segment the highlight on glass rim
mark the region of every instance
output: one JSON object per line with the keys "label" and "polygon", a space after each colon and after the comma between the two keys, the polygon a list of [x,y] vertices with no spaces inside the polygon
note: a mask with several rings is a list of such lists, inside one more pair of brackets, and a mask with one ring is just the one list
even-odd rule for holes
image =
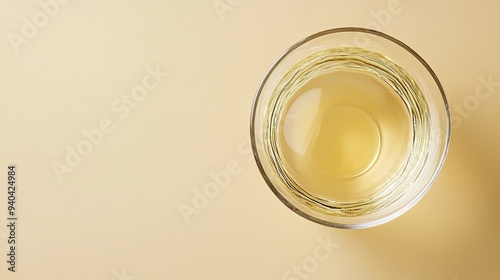
{"label": "highlight on glass rim", "polygon": [[347,27],[328,30],[310,36],[296,43],[283,53],[266,74],[258,89],[252,108],[250,131],[255,160],[266,183],[277,197],[294,212],[312,221],[328,226],[351,229],[371,227],[387,222],[402,214],[418,202],[431,186],[444,162],[449,145],[451,128],[448,106],[444,91],[436,75],[427,63],[412,49],[400,41],[381,32],[362,28]]}

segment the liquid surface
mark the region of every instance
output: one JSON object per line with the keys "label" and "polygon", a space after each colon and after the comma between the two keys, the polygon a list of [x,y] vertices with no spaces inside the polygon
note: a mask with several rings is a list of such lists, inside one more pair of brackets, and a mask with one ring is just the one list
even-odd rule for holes
{"label": "liquid surface", "polygon": [[346,201],[362,198],[368,194],[376,192],[378,184],[384,177],[401,167],[403,159],[407,154],[411,133],[411,123],[408,110],[398,95],[374,76],[360,71],[333,70],[312,78],[292,94],[284,109],[284,119],[279,130],[279,148],[285,166],[298,185],[307,193],[325,200]]}

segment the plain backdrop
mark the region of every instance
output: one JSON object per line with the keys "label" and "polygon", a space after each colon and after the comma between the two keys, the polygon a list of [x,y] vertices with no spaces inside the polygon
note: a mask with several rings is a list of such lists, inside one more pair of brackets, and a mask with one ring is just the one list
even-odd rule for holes
{"label": "plain backdrop", "polygon": [[[141,280],[174,279],[311,279],[433,280],[500,279],[500,175],[500,66],[499,1],[468,1],[392,0],[358,1],[240,0],[160,1],[0,0],[0,278],[5,280],[52,279]],[[430,64],[445,87],[455,124],[449,154],[438,179],[422,201],[404,215],[384,225],[357,231],[332,229],[307,221],[286,208],[269,190],[258,171],[249,151],[249,117],[252,100],[261,79],[277,57],[293,43],[317,31],[344,26],[370,27],[386,33],[408,44]],[[15,273],[8,271],[7,188],[7,165],[17,164],[17,260]],[[212,188],[211,197],[199,198],[204,188]],[[477,98],[476,91],[479,86],[488,97]],[[222,171],[230,178],[221,182]]]}

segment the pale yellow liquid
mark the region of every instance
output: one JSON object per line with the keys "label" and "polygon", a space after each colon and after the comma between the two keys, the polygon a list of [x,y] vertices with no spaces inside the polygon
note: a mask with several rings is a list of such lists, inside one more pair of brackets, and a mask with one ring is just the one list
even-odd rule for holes
{"label": "pale yellow liquid", "polygon": [[294,92],[290,99],[284,105],[285,117],[281,123],[278,148],[286,168],[295,181],[306,193],[325,200],[346,201],[361,199],[380,191],[377,187],[389,175],[403,168],[403,159],[407,156],[411,135],[411,123],[408,110],[398,95],[375,77],[359,71],[334,70],[312,78]]}

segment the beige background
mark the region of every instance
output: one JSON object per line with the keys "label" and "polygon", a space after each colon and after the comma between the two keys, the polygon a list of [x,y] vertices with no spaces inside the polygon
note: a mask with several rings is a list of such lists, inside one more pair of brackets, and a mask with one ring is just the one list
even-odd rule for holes
{"label": "beige background", "polygon": [[[499,1],[438,1],[422,0],[332,1],[264,0],[138,1],[61,1],[49,7],[52,15],[44,19],[44,10],[36,0],[11,1],[0,0],[0,136],[0,279],[91,279],[100,280],[213,279],[405,279],[500,279],[500,125],[500,68]],[[289,211],[266,186],[248,152],[250,107],[258,84],[275,59],[289,46],[305,36],[322,30],[342,26],[366,26],[386,32],[411,46],[431,65],[442,81],[452,106],[466,105],[463,114],[454,113],[455,126],[449,156],[435,185],[419,204],[400,218],[376,228],[354,231],[330,229],[310,222]],[[7,272],[6,166],[16,162],[18,169],[18,260],[16,273]],[[55,161],[64,164],[68,146],[73,149],[86,138],[81,131],[97,129],[103,120],[114,129],[59,181],[52,166]],[[184,219],[178,208],[192,207],[196,193],[212,182],[211,172],[228,171],[233,171],[228,185],[210,198],[204,208]],[[125,116],[121,95],[127,96],[146,79],[150,86],[148,67],[169,73]],[[334,241],[336,247],[318,262],[314,260],[316,250],[322,243],[317,239]],[[482,87],[483,101],[474,96],[476,88],[481,85],[480,78],[495,80],[494,86]],[[34,17],[39,26],[24,36],[22,31]],[[295,276],[287,271],[306,264],[307,271]]]}

